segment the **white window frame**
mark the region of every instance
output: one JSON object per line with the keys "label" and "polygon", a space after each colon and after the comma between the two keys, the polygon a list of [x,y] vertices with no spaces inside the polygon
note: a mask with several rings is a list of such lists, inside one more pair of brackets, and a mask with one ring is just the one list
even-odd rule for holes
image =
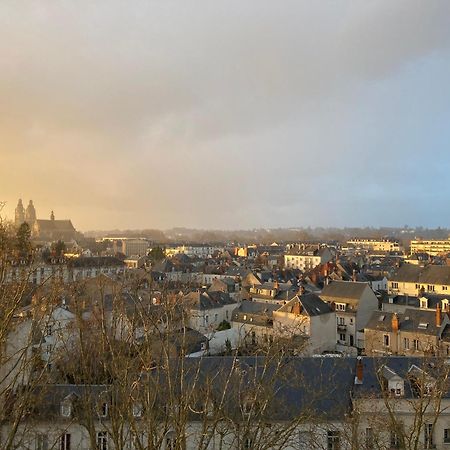
{"label": "white window frame", "polygon": [[60,436],[60,450],[71,450],[71,434],[69,433],[65,433]]}
{"label": "white window frame", "polygon": [[67,402],[68,401],[64,402],[64,400],[60,405],[60,412],[61,416],[67,418],[71,417],[72,413],[72,407],[71,403]]}
{"label": "white window frame", "polygon": [[97,450],[108,450],[108,432],[106,431],[101,431],[97,432]]}

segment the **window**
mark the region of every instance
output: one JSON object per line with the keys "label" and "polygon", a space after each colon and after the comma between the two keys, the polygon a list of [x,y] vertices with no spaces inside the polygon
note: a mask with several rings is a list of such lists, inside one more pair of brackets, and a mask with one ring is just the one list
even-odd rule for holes
{"label": "window", "polygon": [[390,436],[390,446],[391,448],[396,449],[400,448],[400,440],[398,435],[395,431],[391,431]]}
{"label": "window", "polygon": [[434,292],[435,288],[434,285],[427,285],[427,290],[433,292]]}
{"label": "window", "polygon": [[174,436],[172,435],[168,436],[167,435],[165,442],[165,449],[168,450],[175,450],[176,446],[176,440]]}
{"label": "window", "polygon": [[388,334],[384,334],[383,339],[383,344],[385,347],[389,347],[390,343],[390,336]]}
{"label": "window", "polygon": [[71,450],[71,434],[67,433],[63,434],[62,434],[60,438],[60,450]]}
{"label": "window", "polygon": [[442,286],[442,290],[447,290],[448,289],[447,286]]}
{"label": "window", "polygon": [[245,436],[243,440],[243,444],[242,448],[246,450],[248,449],[252,449],[253,445],[253,439],[251,437]]}
{"label": "window", "polygon": [[443,442],[446,443],[450,443],[450,428],[446,428],[445,430],[444,428],[444,437]]}
{"label": "window", "polygon": [[335,305],[335,309],[339,311],[345,311],[346,307],[346,304],[344,303],[336,303]]}
{"label": "window", "polygon": [[133,418],[134,417],[141,417],[142,415],[143,408],[141,403],[134,403],[132,407]]}
{"label": "window", "polygon": [[340,441],[339,436],[339,431],[333,430],[327,432],[327,450],[338,450]]}
{"label": "window", "polygon": [[365,441],[366,449],[373,449],[374,443],[373,433],[373,429],[371,428],[366,428],[365,435]]}
{"label": "window", "polygon": [[48,325],[45,325],[44,335],[47,336],[52,336],[52,325],[50,324],[46,324]]}
{"label": "window", "polygon": [[409,350],[410,346],[409,338],[404,338],[403,340],[403,344],[405,345],[403,345],[405,350]]}
{"label": "window", "polygon": [[392,289],[398,289],[398,282],[392,282]]}
{"label": "window", "polygon": [[344,333],[340,333],[339,336],[339,340],[345,342],[346,340],[346,334]]}
{"label": "window", "polygon": [[60,415],[67,418],[71,416],[72,410],[72,406],[70,402],[65,401],[61,403],[60,408]]}
{"label": "window", "polygon": [[104,402],[99,405],[99,413],[100,417],[107,417],[108,413],[108,403]]}
{"label": "window", "polygon": [[338,324],[341,325],[345,325],[345,319],[346,318],[340,317],[338,319]]}
{"label": "window", "polygon": [[99,431],[101,432],[97,432],[97,450],[108,450],[108,433],[105,431]]}
{"label": "window", "polygon": [[433,437],[433,424],[429,423],[428,423],[424,425],[424,447],[425,449],[429,449],[434,448]]}
{"label": "window", "polygon": [[413,341],[413,347],[415,351],[418,351],[419,349],[419,340],[415,339]]}
{"label": "window", "polygon": [[48,436],[45,434],[38,434],[36,435],[35,446],[35,450],[48,450]]}

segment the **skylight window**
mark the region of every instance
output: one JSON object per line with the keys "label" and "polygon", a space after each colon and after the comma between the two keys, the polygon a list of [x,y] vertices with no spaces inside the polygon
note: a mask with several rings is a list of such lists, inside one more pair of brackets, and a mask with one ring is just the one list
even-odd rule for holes
{"label": "skylight window", "polygon": [[420,323],[419,322],[418,328],[421,329],[427,329],[428,325],[428,323],[422,323],[424,322]]}

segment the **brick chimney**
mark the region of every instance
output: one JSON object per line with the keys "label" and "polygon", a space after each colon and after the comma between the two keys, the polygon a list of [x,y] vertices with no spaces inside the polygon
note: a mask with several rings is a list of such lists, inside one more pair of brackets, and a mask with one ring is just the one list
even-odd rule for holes
{"label": "brick chimney", "polygon": [[362,357],[360,356],[357,357],[356,369],[355,384],[357,384],[359,385],[363,383],[363,364]]}
{"label": "brick chimney", "polygon": [[392,330],[395,334],[396,333],[399,331],[399,318],[397,314],[398,313],[394,313],[392,317]]}
{"label": "brick chimney", "polygon": [[291,312],[292,313],[296,315],[300,315],[302,310],[302,304],[301,306],[300,302],[296,301],[292,307]]}
{"label": "brick chimney", "polygon": [[442,312],[440,304],[438,302],[436,309],[436,327],[441,327],[442,323]]}

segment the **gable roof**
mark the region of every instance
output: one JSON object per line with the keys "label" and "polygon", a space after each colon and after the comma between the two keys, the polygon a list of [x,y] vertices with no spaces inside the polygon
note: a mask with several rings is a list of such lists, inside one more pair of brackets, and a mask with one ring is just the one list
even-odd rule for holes
{"label": "gable roof", "polygon": [[231,305],[236,303],[236,301],[230,297],[228,293],[220,291],[205,292],[195,291],[188,294],[183,298],[183,302],[187,304],[191,309],[200,310],[207,310],[211,309],[220,308],[227,305]]}
{"label": "gable roof", "polygon": [[73,225],[70,220],[58,220],[36,219],[36,223],[41,233],[52,232],[56,231],[63,232],[74,232],[76,231]]}
{"label": "gable roof", "polygon": [[300,303],[308,316],[316,316],[333,312],[330,306],[325,302],[317,295],[313,293],[307,293],[300,296],[296,296],[286,304],[277,310],[281,312],[293,313],[293,309],[296,303]]}
{"label": "gable roof", "polygon": [[[432,310],[406,309],[404,313],[397,314],[399,321],[399,330],[402,331],[434,336],[438,336],[442,330],[442,327],[445,326],[445,318],[443,318],[441,327],[436,327],[436,312]],[[391,312],[378,311],[374,311],[366,326],[366,329],[390,332],[392,332],[392,319],[395,313]]]}
{"label": "gable roof", "polygon": [[334,281],[324,287],[320,296],[324,299],[328,300],[328,298],[341,299],[347,299],[360,300],[364,292],[367,288],[371,289],[370,288],[367,283],[363,282],[343,281]]}
{"label": "gable roof", "polygon": [[416,265],[404,264],[398,270],[391,278],[391,281],[396,282],[405,282],[421,284],[431,284],[450,285],[450,266],[429,265],[425,267],[421,267]]}
{"label": "gable roof", "polygon": [[[381,397],[383,394],[382,377],[388,380],[397,376],[405,380],[404,386],[406,398],[412,398],[416,397],[412,385],[409,381],[414,371],[423,370],[427,376],[435,377],[437,380],[446,373],[448,377],[449,366],[443,363],[442,359],[436,358],[420,358],[391,356],[388,358],[379,358],[365,357],[361,358],[363,366],[363,380],[361,384],[355,384],[353,393],[356,398],[367,397]],[[450,393],[447,389],[442,396],[445,398],[450,398]]]}

